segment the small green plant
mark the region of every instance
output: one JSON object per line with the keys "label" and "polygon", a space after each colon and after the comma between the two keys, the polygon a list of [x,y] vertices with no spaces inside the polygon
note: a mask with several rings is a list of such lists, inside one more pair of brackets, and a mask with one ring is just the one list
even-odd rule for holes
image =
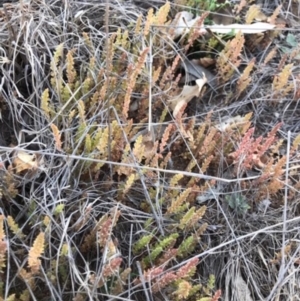
{"label": "small green plant", "polygon": [[250,209],[250,207],[246,199],[243,195],[227,195],[226,194],[225,199],[228,203],[229,207],[236,213],[239,215],[243,215],[247,213],[248,209]]}
{"label": "small green plant", "polygon": [[288,33],[286,37],[285,42],[280,45],[279,48],[283,53],[294,57],[294,58],[298,59],[300,58],[299,51],[298,43],[297,39],[295,35],[291,33]]}

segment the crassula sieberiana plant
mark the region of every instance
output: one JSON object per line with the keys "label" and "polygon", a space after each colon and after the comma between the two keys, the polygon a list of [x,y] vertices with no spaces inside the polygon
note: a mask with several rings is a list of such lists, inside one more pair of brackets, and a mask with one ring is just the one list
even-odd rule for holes
{"label": "crassula sieberiana plant", "polygon": [[[213,218],[206,204],[199,204],[199,197],[211,191],[218,192],[219,200],[229,204],[229,212],[245,215],[259,202],[271,196],[282,202],[287,156],[277,156],[284,142],[278,138],[283,123],[278,122],[266,133],[261,133],[255,126],[253,112],[245,113],[220,123],[211,112],[197,116],[189,106],[194,100],[193,96],[175,111],[171,99],[176,102],[184,89],[180,83],[182,55],[198,49],[218,48],[218,52],[201,59],[213,67],[220,86],[233,87],[230,93],[216,99],[220,105],[228,105],[240,100],[247,94],[260,67],[254,57],[249,61],[245,57],[249,40],[241,31],[227,37],[207,36],[194,28],[175,40],[174,13],[169,2],[157,10],[151,9],[128,24],[107,32],[105,38],[97,36],[97,30],[80,28],[78,41],[71,46],[67,38],[50,49],[47,59],[47,77],[39,91],[38,110],[39,125],[43,135],[41,145],[47,149],[43,158],[26,150],[13,152],[5,169],[0,192],[5,200],[18,199],[13,204],[11,211],[0,215],[0,300],[23,300],[40,299],[46,296],[54,300],[104,300],[117,296],[141,301],[147,293],[158,299],[167,296],[170,300],[217,301],[223,296],[214,274],[202,276],[200,255],[207,250],[210,242],[208,231],[215,231],[216,225],[209,226]],[[292,54],[279,61],[277,74],[269,81],[273,103],[292,93],[291,77],[293,69]],[[297,158],[299,136],[291,140],[290,158]],[[246,14],[247,23],[251,24],[259,11],[253,7]],[[261,62],[265,65],[274,58],[276,52],[273,48]],[[195,26],[202,26],[209,14],[204,13]],[[200,100],[210,88],[196,89]],[[241,192],[232,196],[237,181]],[[27,175],[27,181],[22,188],[20,177]],[[280,260],[279,253],[274,254],[274,264]],[[74,24],[82,22],[80,11]],[[260,41],[275,39],[267,34]],[[207,198],[216,202],[217,195]],[[290,191],[290,199],[297,192]],[[15,274],[9,273],[12,266]]]}
{"label": "crassula sieberiana plant", "polygon": [[[174,175],[170,180],[170,188],[162,188],[160,195],[152,185],[160,179],[156,168],[166,169],[171,160],[172,152],[167,150],[176,131],[175,125],[153,129],[154,136],[143,132],[148,116],[149,66],[149,54],[162,51],[153,58],[152,77],[153,92],[162,91],[161,95],[153,105],[153,114],[156,114],[162,124],[170,114],[163,104],[169,95],[162,93],[174,87],[170,80],[175,76],[176,62],[168,66],[162,50],[171,51],[170,42],[160,38],[168,33],[158,27],[167,24],[170,7],[169,2],[155,13],[151,9],[145,19],[140,16],[131,30],[120,29],[109,35],[106,51],[102,51],[99,59],[96,55],[97,46],[89,32],[82,32],[81,45],[88,53],[84,63],[77,56],[78,48],[69,49],[66,43],[57,44],[49,63],[49,82],[40,95],[40,112],[52,141],[51,146],[57,153],[70,157],[77,156],[90,159],[71,163],[72,178],[84,186],[94,183],[103,183],[101,190],[111,198],[109,207],[100,214],[97,203],[89,204],[88,195],[83,194],[75,205],[58,198],[49,210],[41,210],[42,201],[33,197],[28,200],[28,219],[23,226],[11,216],[1,216],[1,266],[3,273],[1,279],[3,300],[30,300],[33,295],[39,299],[43,294],[55,298],[55,294],[64,294],[74,300],[86,300],[93,290],[96,295],[124,294],[130,284],[141,288],[145,279],[155,294],[160,294],[161,290],[172,291],[171,295],[178,300],[182,297],[193,300],[220,296],[220,291],[216,291],[214,281],[195,284],[196,271],[199,260],[188,258],[194,252],[207,226],[206,222],[201,222],[206,210],[206,206],[197,206],[193,200],[204,183],[197,187],[196,182],[181,186],[180,181],[186,181],[183,175]],[[142,184],[146,185],[145,195],[141,194],[139,209],[145,213],[144,225],[154,238],[145,245],[140,247],[145,235],[137,235],[130,251],[123,250],[119,232],[126,217],[125,205],[130,197],[136,197],[134,191],[140,190]],[[30,170],[33,178],[39,176],[35,172],[41,162],[34,154],[19,153],[15,154],[6,174],[7,184],[9,176],[25,174]],[[5,288],[6,279],[12,279],[7,269],[12,253],[17,254],[19,264],[16,268],[19,285],[19,292]],[[173,261],[186,259],[187,263],[171,272],[166,272],[165,268],[172,268]],[[159,220],[162,213],[171,222],[166,229]],[[136,263],[128,262],[126,258],[130,252],[134,254]],[[193,122],[188,125],[182,124],[182,129],[193,131]],[[148,166],[149,170],[135,169],[135,165]],[[172,234],[177,230],[184,231],[184,236]],[[27,237],[27,227],[36,229]],[[175,51],[172,58],[179,63],[179,57]],[[64,289],[60,288],[60,281],[64,281]],[[135,95],[139,102],[136,110]],[[45,170],[49,168],[45,159]],[[36,291],[42,286],[43,292]],[[194,32],[193,39],[198,37]],[[12,242],[18,240],[19,244]]]}

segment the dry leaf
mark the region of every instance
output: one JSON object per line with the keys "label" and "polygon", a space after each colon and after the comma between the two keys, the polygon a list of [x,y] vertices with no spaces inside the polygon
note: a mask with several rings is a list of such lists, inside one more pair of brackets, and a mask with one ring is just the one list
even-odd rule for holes
{"label": "dry leaf", "polygon": [[[275,28],[276,25],[263,22],[259,22],[252,24],[225,24],[227,25],[218,24],[207,26],[212,32],[223,34],[227,34],[241,30],[240,31],[244,34],[255,34],[267,31]],[[183,35],[187,34],[191,30],[193,26],[195,26],[201,17],[202,16],[198,16],[194,18],[192,13],[186,11],[182,11],[176,15],[174,20],[170,24],[171,28],[174,28],[173,37],[171,38],[175,39]],[[199,34],[206,34],[207,32],[204,26],[198,27]]]}
{"label": "dry leaf", "polygon": [[203,67],[199,65],[197,61],[193,60],[184,59],[182,63],[182,66],[185,70],[185,80],[188,82],[202,78],[202,74],[204,74],[207,80],[208,85],[214,90],[217,88],[218,84],[215,74],[214,76],[210,71]]}
{"label": "dry leaf", "polygon": [[196,85],[194,86],[185,85],[183,88],[182,92],[177,96],[169,100],[171,110],[173,111],[173,115],[175,118],[182,108],[183,107],[187,105],[192,99],[194,97],[199,95],[203,87],[207,82],[207,78],[203,72],[203,78],[200,78],[196,80]]}
{"label": "dry leaf", "polygon": [[18,151],[14,153],[14,154],[12,162],[12,169],[14,173],[18,174],[22,174],[26,172],[33,171],[33,172],[38,170],[42,164],[42,159],[38,157],[40,156],[37,154],[31,154],[30,152],[22,151]]}
{"label": "dry leaf", "polygon": [[238,275],[231,281],[233,281],[232,285],[233,295],[236,299],[236,300],[253,301],[252,297],[251,296],[251,292],[247,284],[241,276],[239,272]]}
{"label": "dry leaf", "polygon": [[[189,12],[185,11],[180,12],[176,14],[176,15],[170,26],[175,28],[173,35],[173,39],[179,38],[178,37],[188,33],[191,29],[201,18],[201,16],[197,16],[196,18],[193,18],[193,14]],[[204,34],[207,32],[204,27],[199,28],[199,34]]]}
{"label": "dry leaf", "polygon": [[208,26],[209,29],[213,32],[223,34],[228,34],[234,32],[240,31],[244,34],[255,34],[264,32],[275,28],[275,25],[263,22],[256,22],[258,23],[248,24],[240,24],[220,25],[216,25]]}

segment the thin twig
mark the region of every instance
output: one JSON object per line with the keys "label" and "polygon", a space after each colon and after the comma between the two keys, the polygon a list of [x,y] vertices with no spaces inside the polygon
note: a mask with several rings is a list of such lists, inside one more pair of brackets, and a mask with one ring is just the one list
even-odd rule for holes
{"label": "thin twig", "polygon": [[152,77],[153,59],[153,55],[152,51],[153,43],[151,26],[150,25],[149,44],[148,62],[149,70],[149,100],[148,107],[149,105],[148,122],[148,132],[150,133],[152,130],[152,89],[153,81]]}
{"label": "thin twig", "polygon": [[291,133],[292,132],[288,131],[287,143],[286,158],[285,180],[285,194],[284,201],[283,214],[282,233],[282,237],[281,258],[281,263],[279,271],[277,280],[270,293],[267,299],[269,301],[269,300],[273,300],[273,296],[276,292],[277,290],[279,293],[286,272],[285,261],[286,236],[287,224],[287,204],[289,184],[288,185],[289,177],[289,168],[290,160],[289,162],[290,152]]}
{"label": "thin twig", "polygon": [[[110,63],[109,48],[109,17],[110,11],[109,0],[106,0],[105,13],[105,24],[106,44],[106,67],[108,71],[110,70],[110,66],[111,62]],[[111,130],[110,109],[110,103],[109,98],[108,96],[107,103],[107,112],[108,132],[108,156],[110,162],[111,160]],[[107,84],[107,95],[111,94],[110,93],[110,74],[108,74],[106,78]],[[111,180],[113,176],[113,168],[111,164],[109,164],[110,176]]]}
{"label": "thin twig", "polygon": [[[91,158],[82,156],[74,155],[68,155],[56,153],[41,151],[30,151],[31,153],[35,153],[43,155],[47,155],[55,157],[64,158],[67,160],[70,159],[93,162],[98,163],[111,164],[111,165],[127,167],[131,168],[135,168],[139,170],[146,170],[160,172],[168,174],[181,174],[184,176],[199,178],[201,179],[218,181],[226,183],[235,183],[238,181],[244,181],[258,179],[261,175],[243,178],[228,179],[211,176],[198,173],[189,172],[178,170],[167,170],[165,169],[146,166],[136,166],[135,164],[131,164],[111,161]],[[0,150],[8,151],[21,150],[25,151],[23,148],[17,147],[0,147]]]}

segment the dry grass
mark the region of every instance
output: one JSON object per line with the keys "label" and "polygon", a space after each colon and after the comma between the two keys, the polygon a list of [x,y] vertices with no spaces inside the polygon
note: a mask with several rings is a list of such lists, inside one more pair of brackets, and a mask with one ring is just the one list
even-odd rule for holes
{"label": "dry grass", "polygon": [[[62,2],[50,0],[25,2],[6,5],[0,11],[0,70],[1,80],[0,103],[0,197],[1,218],[0,231],[0,300],[176,300],[205,301],[218,299],[218,289],[222,292],[220,300],[275,300],[298,300],[300,293],[299,190],[297,135],[299,131],[299,72],[297,56],[284,55],[281,45],[287,47],[286,37],[289,32],[299,41],[298,28],[293,26],[293,20],[298,20],[293,2],[283,3],[280,16],[289,16],[285,29],[270,31],[255,47],[249,35],[240,55],[242,62],[231,77],[214,91],[207,86],[205,94],[190,102],[181,117],[175,119],[166,102],[182,88],[171,74],[165,85],[161,84],[163,76],[186,46],[187,40],[174,41],[153,25],[149,38],[135,31],[139,17],[142,25],[146,23],[148,8],[143,1],[102,1],[91,0]],[[255,138],[263,136],[260,151],[272,137],[276,138],[264,153],[274,163],[260,168],[251,161],[250,168],[243,163],[254,154],[239,149],[253,126]],[[204,53],[216,58],[222,49],[212,48],[204,37],[198,37],[187,52],[205,57]],[[254,56],[256,64],[251,74],[252,80],[243,93],[238,94],[236,88],[239,77]],[[287,93],[274,89],[274,78],[280,75],[288,64],[294,64],[286,84],[292,87]],[[227,132],[219,130],[223,121],[239,115],[243,116],[252,112],[252,119]],[[157,163],[143,148],[162,141],[166,143]],[[176,12],[188,9],[181,1],[173,1],[167,19],[174,18]],[[114,49],[113,36],[119,30],[128,32],[128,38]],[[153,139],[140,141],[137,134],[142,129],[146,134],[148,128],[155,133]],[[264,13],[271,16],[276,7],[264,0]],[[92,144],[98,130],[106,133],[97,145]],[[71,86],[71,72],[77,73],[78,85]],[[163,69],[154,83],[152,75],[158,66]],[[53,68],[59,45],[63,45],[62,54]],[[137,101],[139,105],[137,110],[129,109],[125,117],[125,105],[133,106]],[[278,50],[270,60],[265,59],[277,44]],[[150,1],[149,6],[160,7],[164,1]],[[47,88],[50,93],[44,108],[42,100]],[[60,85],[68,88],[69,97],[65,99]],[[161,135],[171,123],[170,136]],[[269,133],[281,122],[282,126],[269,137]],[[149,49],[144,61],[140,62],[144,49]],[[114,142],[121,143],[118,152],[114,152]],[[123,99],[132,87],[128,103]],[[97,91],[104,94],[91,102]],[[74,61],[74,70],[70,69],[70,56]],[[85,86],[88,76],[93,84]],[[232,155],[238,152],[241,156],[237,159]],[[28,262],[28,253],[35,265]],[[206,162],[208,169],[202,172]],[[76,92],[81,93],[78,101]],[[204,161],[212,156],[211,162]],[[188,212],[194,219],[188,219]]]}

